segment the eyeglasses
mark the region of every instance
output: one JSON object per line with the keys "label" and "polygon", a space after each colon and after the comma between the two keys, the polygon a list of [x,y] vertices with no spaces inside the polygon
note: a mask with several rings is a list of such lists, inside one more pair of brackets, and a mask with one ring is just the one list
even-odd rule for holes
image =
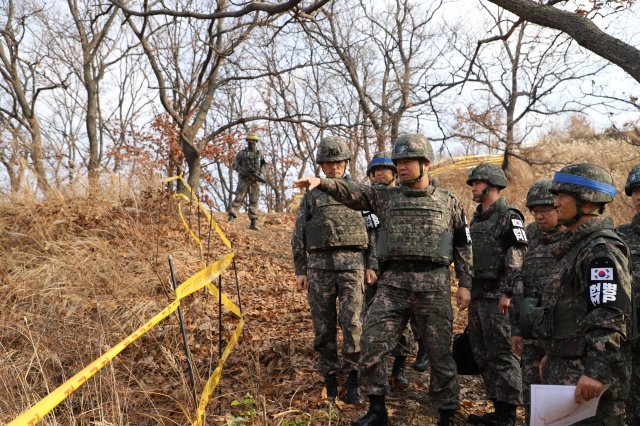
{"label": "eyeglasses", "polygon": [[539,208],[529,209],[530,213],[534,216],[539,215],[545,216],[550,214],[551,212],[557,210],[553,207],[549,207],[547,208]]}

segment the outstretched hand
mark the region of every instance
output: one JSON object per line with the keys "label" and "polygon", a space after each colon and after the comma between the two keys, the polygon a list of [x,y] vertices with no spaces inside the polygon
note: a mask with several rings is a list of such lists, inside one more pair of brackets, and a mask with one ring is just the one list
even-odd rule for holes
{"label": "outstretched hand", "polygon": [[460,311],[464,311],[469,305],[471,297],[469,289],[463,287],[459,287],[456,296],[456,300],[458,307]]}
{"label": "outstretched hand", "polygon": [[321,179],[316,177],[308,176],[306,176],[302,178],[297,180],[293,183],[293,187],[296,188],[305,188],[311,190],[315,188],[321,183]]}

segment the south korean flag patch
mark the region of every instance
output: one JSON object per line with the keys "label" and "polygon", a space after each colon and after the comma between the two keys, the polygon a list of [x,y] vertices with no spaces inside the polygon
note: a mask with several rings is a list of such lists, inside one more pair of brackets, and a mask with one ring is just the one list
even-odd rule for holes
{"label": "south korean flag patch", "polygon": [[630,307],[630,300],[623,286],[621,286],[619,276],[615,264],[612,259],[605,257],[601,257],[591,261],[587,269],[589,282],[587,299],[590,310],[601,307],[611,307],[625,311]]}

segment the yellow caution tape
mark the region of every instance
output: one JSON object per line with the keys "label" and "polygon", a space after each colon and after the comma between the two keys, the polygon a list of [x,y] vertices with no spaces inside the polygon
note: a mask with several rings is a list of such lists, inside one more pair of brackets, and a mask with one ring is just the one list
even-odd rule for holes
{"label": "yellow caution tape", "polygon": [[[223,365],[237,343],[244,325],[242,314],[237,306],[223,294],[219,295],[219,289],[211,282],[216,278],[230,265],[236,253],[232,251],[204,268],[181,284],[176,290],[175,295],[176,299],[151,319],[56,389],[10,422],[8,426],[34,425],[44,418],[47,414],[74,392],[130,345],[175,311],[180,304],[182,299],[206,286],[213,295],[221,297],[223,305],[241,320],[238,324],[225,348],[216,368],[207,381],[201,396],[198,406],[194,425],[203,425],[206,407],[214,391],[220,380]],[[232,250],[231,244],[204,206],[193,196],[201,210],[211,225],[216,231],[227,248]],[[197,235],[191,230],[183,216],[181,210],[179,212],[183,224],[200,247],[201,256],[203,254],[203,246]],[[192,190],[180,175],[168,179],[164,182],[180,179],[192,195]],[[185,195],[179,194],[175,197],[190,200]]]}
{"label": "yellow caution tape", "polygon": [[20,425],[34,425],[76,390],[81,386],[131,344],[147,332],[158,323],[176,310],[180,303],[180,300],[175,300],[150,320],[93,362],[64,383],[44,398],[24,412],[10,423],[9,426]]}
{"label": "yellow caution tape", "polygon": [[[238,306],[225,296],[213,283],[209,282],[206,285],[211,294],[216,298],[220,298],[223,305],[230,311],[239,318],[239,322],[224,350],[219,360],[216,368],[208,379],[201,394],[196,413],[196,418],[192,425],[196,426],[203,426],[206,413],[206,408],[212,397],[214,391],[220,381],[223,367],[226,360],[236,345],[244,327],[244,322],[242,314]],[[182,193],[173,195],[177,200],[189,202],[194,200],[200,210],[205,216],[209,223],[216,231],[227,248],[232,250],[232,245],[209,213],[208,209],[199,200],[182,176],[175,176],[165,180],[165,183],[176,180],[180,180],[189,194],[191,195],[191,199]],[[202,259],[204,263],[204,250],[202,242],[196,233],[189,227],[188,223],[183,216],[180,203],[179,206],[179,214],[183,224],[199,247]],[[192,289],[185,286],[185,291],[189,290],[196,291],[202,287]],[[229,260],[230,262],[234,254],[232,251]]]}

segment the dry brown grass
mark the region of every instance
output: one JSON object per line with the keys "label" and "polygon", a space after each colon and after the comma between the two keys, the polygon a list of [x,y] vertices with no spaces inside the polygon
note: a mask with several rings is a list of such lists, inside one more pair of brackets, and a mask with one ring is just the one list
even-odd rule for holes
{"label": "dry brown grass", "polygon": [[[28,198],[4,200],[0,207],[0,337],[0,422],[8,421],[49,392],[155,314],[170,300],[166,254],[171,253],[175,260],[179,276],[184,278],[199,268],[191,243],[186,240],[166,194],[145,187],[137,193],[112,185],[110,191],[96,196],[79,198],[63,196],[43,202]],[[189,394],[183,371],[177,367],[180,356],[175,320],[170,317],[164,327],[145,336],[122,357],[68,399],[45,422],[49,424],[88,424],[97,420],[110,424],[141,424],[150,419],[177,418],[175,413],[164,413],[157,402],[167,397],[186,402]],[[154,387],[153,378],[157,373],[174,378],[178,386]]]}

